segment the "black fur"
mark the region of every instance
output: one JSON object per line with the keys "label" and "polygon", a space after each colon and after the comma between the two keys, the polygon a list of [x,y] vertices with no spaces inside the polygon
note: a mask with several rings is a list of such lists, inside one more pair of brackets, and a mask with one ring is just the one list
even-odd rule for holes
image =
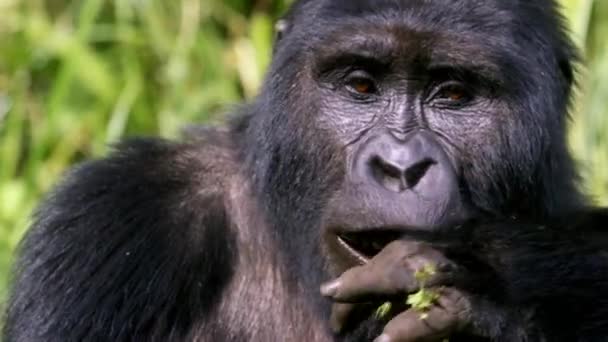
{"label": "black fur", "polygon": [[[137,140],[117,146],[115,153],[106,160],[87,163],[75,169],[38,210],[34,225],[22,247],[25,253],[18,263],[19,276],[15,282],[7,324],[7,341],[95,341],[118,340],[183,339],[190,333],[192,323],[212,313],[232,275],[231,266],[236,259],[235,236],[226,228],[227,220],[219,184],[215,184],[213,167],[202,164],[196,158],[185,155],[191,147],[154,140]],[[192,173],[198,169],[205,176]]]}
{"label": "black fur", "polygon": [[[577,188],[577,176],[566,146],[567,115],[577,59],[555,1],[391,0],[299,0],[287,15],[268,78],[259,97],[225,128],[193,130],[186,142],[169,142],[158,139],[131,140],[117,146],[107,158],[78,166],[48,197],[35,214],[33,226],[21,245],[4,331],[5,342],[48,341],[366,341],[378,336],[383,326],[370,318],[345,335],[332,335],[327,322],[331,303],[319,295],[319,285],[344,270],[326,243],[325,225],[336,203],[346,206],[359,200],[344,189],[351,184],[352,151],[364,143],[350,136],[348,141],[341,140],[362,115],[381,116],[377,106],[368,106],[336,94],[336,73],[327,72],[345,39],[377,30],[384,40],[372,50],[390,60],[389,67],[411,76],[406,85],[414,90],[436,51],[470,66],[468,72],[478,75],[474,82],[488,98],[463,115],[442,114],[404,125],[403,135],[422,127],[434,132],[455,167],[463,202],[482,217],[503,223],[475,225],[470,232],[450,239],[445,254],[477,271],[485,286],[466,287],[482,302],[475,318],[486,338],[456,335],[449,341],[601,341],[608,335],[607,268],[605,238],[600,229],[608,220],[604,213],[582,211],[587,204]],[[429,44],[447,31],[452,39]],[[399,125],[388,119],[381,124],[393,130]],[[380,124],[360,130],[374,132]],[[555,224],[554,216],[569,217]],[[423,115],[412,108],[412,116]],[[379,208],[391,207],[377,202]]]}

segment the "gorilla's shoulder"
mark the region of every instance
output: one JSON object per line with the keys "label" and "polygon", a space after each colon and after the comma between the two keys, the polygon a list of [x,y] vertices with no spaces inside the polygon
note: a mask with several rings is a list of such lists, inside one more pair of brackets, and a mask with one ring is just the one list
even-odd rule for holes
{"label": "gorilla's shoulder", "polygon": [[[231,271],[233,235],[227,228],[224,212],[224,185],[229,179],[227,163],[231,151],[220,143],[193,141],[173,141],[157,138],[135,138],[116,144],[106,157],[86,162],[69,171],[62,182],[50,193],[34,215],[32,226],[21,243],[22,252],[15,265],[16,275],[13,287],[19,291],[11,298],[7,332],[10,341],[86,341],[176,340],[164,337],[174,334],[173,322],[177,307],[211,308],[211,299],[217,298],[216,288],[224,287]],[[179,297],[172,295],[172,290],[181,286],[191,274],[196,274],[195,288],[184,288]],[[20,326],[35,326],[38,320],[50,323],[43,328],[20,331]],[[87,284],[91,278],[96,285],[94,292],[87,286],[76,290],[73,284]],[[130,329],[110,329],[123,322],[130,322]],[[173,270],[167,270],[166,265],[181,265]],[[55,315],[65,318],[56,322],[51,318]],[[209,262],[214,266],[204,267],[203,262]],[[11,322],[25,322],[20,325]]]}
{"label": "gorilla's shoulder", "polygon": [[197,134],[177,140],[171,140],[155,137],[146,137],[128,138],[113,146],[112,151],[104,158],[85,163],[72,171],[78,173],[93,171],[103,176],[107,176],[118,170],[117,175],[123,176],[132,176],[144,181],[159,183],[174,182],[181,183],[190,181],[189,185],[197,185],[216,186],[223,185],[235,169],[235,153],[229,138],[229,132],[221,128],[199,128]]}
{"label": "gorilla's shoulder", "polygon": [[109,153],[105,157],[80,164],[68,172],[58,186],[51,193],[39,211],[42,216],[48,215],[48,210],[59,206],[71,208],[75,210],[63,210],[63,213],[86,211],[90,214],[90,206],[102,206],[102,211],[117,210],[127,210],[136,206],[161,207],[172,206],[186,200],[198,202],[196,198],[206,201],[212,198],[222,198],[235,170],[234,153],[226,133],[220,129],[207,129],[207,132],[200,131],[196,138],[189,138],[181,140],[170,140],[154,137],[142,137],[126,139],[114,145]]}

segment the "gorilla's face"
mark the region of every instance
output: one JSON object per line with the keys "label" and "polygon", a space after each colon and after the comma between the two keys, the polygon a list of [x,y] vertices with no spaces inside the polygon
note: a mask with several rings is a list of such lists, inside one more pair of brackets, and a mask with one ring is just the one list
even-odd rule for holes
{"label": "gorilla's face", "polygon": [[380,251],[393,237],[393,230],[414,229],[429,229],[456,224],[466,218],[469,198],[463,171],[464,166],[473,163],[501,143],[498,132],[510,115],[504,104],[498,67],[480,53],[481,47],[457,35],[441,32],[434,34],[415,31],[404,23],[377,26],[363,32],[357,27],[346,25],[337,28],[321,42],[322,49],[314,54],[312,78],[320,95],[318,123],[322,131],[331,132],[335,143],[345,155],[343,184],[330,202],[325,223],[327,231],[326,240],[337,255],[335,260],[347,267],[354,262],[362,262]]}
{"label": "gorilla's face", "polygon": [[518,187],[526,183],[536,167],[544,137],[537,125],[546,119],[542,113],[528,113],[518,102],[517,84],[537,82],[522,70],[514,70],[511,65],[522,48],[496,23],[504,20],[495,16],[469,18],[453,11],[440,19],[420,2],[410,8],[394,9],[368,9],[355,18],[336,17],[324,22],[322,33],[305,43],[304,66],[298,74],[296,86],[306,91],[307,105],[299,107],[299,114],[314,118],[315,132],[333,145],[331,149],[342,156],[342,183],[330,197],[323,224],[326,249],[339,270],[362,262],[382,249],[394,236],[395,230],[429,230],[453,225],[470,217],[473,212],[496,209],[502,212],[507,202],[519,196]]}
{"label": "gorilla's face", "polygon": [[[542,215],[561,206],[558,193],[571,189],[568,157],[563,143],[572,69],[569,45],[550,33],[559,25],[552,3],[543,5],[524,2],[484,1],[419,1],[321,0],[299,1],[277,46],[268,84],[264,91],[262,112],[270,113],[261,119],[264,135],[260,140],[264,149],[255,163],[265,165],[264,182],[279,232],[287,237],[306,233],[309,241],[316,241],[319,233],[324,243],[321,248],[330,259],[329,264],[338,271],[366,260],[393,239],[396,232],[430,232],[442,227],[456,227],[458,223],[477,215],[505,216]],[[293,242],[286,246],[288,253],[316,256],[317,246]],[[525,24],[533,19],[537,25]]]}

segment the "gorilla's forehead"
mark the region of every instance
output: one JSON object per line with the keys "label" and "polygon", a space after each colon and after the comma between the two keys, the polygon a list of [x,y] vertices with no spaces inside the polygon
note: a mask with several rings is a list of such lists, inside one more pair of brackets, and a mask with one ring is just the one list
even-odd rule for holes
{"label": "gorilla's forehead", "polygon": [[342,15],[361,16],[369,13],[387,11],[396,12],[429,11],[438,14],[442,17],[451,12],[456,12],[470,17],[478,14],[492,12],[498,15],[512,13],[523,14],[528,11],[541,13],[547,10],[551,11],[559,6],[556,0],[537,0],[533,1],[517,0],[315,0],[301,0],[300,3],[307,3],[310,5],[317,5],[321,8],[323,13],[331,15]]}
{"label": "gorilla's forehead", "polygon": [[324,55],[339,55],[340,50],[364,54],[368,52],[377,59],[385,59],[392,62],[400,60],[406,65],[420,65],[417,62],[456,65],[475,63],[475,67],[491,72],[500,69],[501,61],[519,59],[536,53],[539,41],[550,35],[546,34],[562,24],[556,21],[557,6],[554,0],[522,1],[487,0],[309,0],[301,2],[295,14],[296,18],[294,30],[301,38],[302,48],[317,57]]}
{"label": "gorilla's forehead", "polygon": [[343,22],[327,32],[310,50],[314,56],[313,60],[320,64],[346,56],[355,55],[372,58],[387,65],[417,68],[423,66],[431,68],[449,65],[453,67],[459,66],[468,67],[491,74],[496,74],[500,72],[499,61],[495,60],[493,52],[498,51],[496,44],[501,42],[494,40],[480,39],[484,36],[476,33],[463,34],[451,31],[430,31],[413,29],[406,24],[390,24],[373,26],[362,29],[355,23]]}
{"label": "gorilla's forehead", "polygon": [[480,1],[472,0],[325,0],[318,13],[324,19],[365,18],[371,18],[375,21],[382,20],[406,23],[414,28],[424,29],[430,26],[448,26],[454,29],[469,29],[471,24],[493,27],[508,22],[511,18],[513,13],[519,13],[520,9],[510,6],[504,6],[506,1],[498,2],[491,0]]}
{"label": "gorilla's forehead", "polygon": [[378,6],[368,6],[372,1],[353,1],[350,5],[350,11],[342,12],[334,11],[335,2],[329,2],[319,9],[320,15],[316,17],[321,23],[322,29],[315,29],[316,34],[304,41],[313,63],[321,64],[350,55],[367,56],[388,65],[418,69],[422,66],[428,67],[449,65],[453,67],[460,66],[485,72],[488,77],[495,78],[500,71],[500,63],[497,59],[516,53],[517,45],[513,44],[511,36],[502,33],[505,27],[502,21],[508,20],[506,15],[496,19],[493,11],[492,16],[479,14],[474,18],[461,14],[462,8],[458,11],[458,6],[447,7],[443,9],[431,8],[430,1],[411,1],[380,1]]}
{"label": "gorilla's forehead", "polygon": [[513,31],[518,30],[525,26],[537,30],[547,28],[552,31],[557,23],[553,22],[558,6],[554,0],[521,1],[489,0],[325,0],[313,1],[308,0],[301,13],[308,18],[301,21],[318,32],[319,25],[326,29],[345,24],[357,22],[363,30],[380,25],[401,25],[417,31],[448,31],[459,34],[483,34],[496,38],[502,38],[513,37]]}

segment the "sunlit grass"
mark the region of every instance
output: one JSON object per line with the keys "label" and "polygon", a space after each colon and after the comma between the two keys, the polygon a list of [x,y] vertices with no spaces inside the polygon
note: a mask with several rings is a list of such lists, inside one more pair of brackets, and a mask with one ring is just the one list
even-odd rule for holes
{"label": "sunlit grass", "polygon": [[283,3],[273,2],[186,0],[177,1],[143,0],[86,0],[82,1],[0,0],[0,156],[0,299],[5,285],[11,252],[19,241],[27,224],[28,216],[41,195],[51,187],[66,168],[83,159],[102,155],[109,144],[126,135],[151,134],[173,137],[186,122],[204,122],[218,117],[230,105],[254,95],[269,61],[274,19],[283,9]]}
{"label": "sunlit grass", "polygon": [[[185,123],[215,120],[232,104],[255,95],[269,62],[274,20],[284,9],[283,1],[207,0],[53,0],[0,0],[0,176],[0,298],[2,298],[12,252],[26,228],[29,214],[42,194],[50,188],[66,168],[83,159],[102,155],[109,144],[126,135],[143,134],[174,136]],[[608,47],[605,39],[608,35],[608,1],[565,0],[578,42],[585,47],[588,68],[582,72],[581,93],[571,132],[572,149],[584,167],[585,187],[601,204],[608,204]]]}
{"label": "sunlit grass", "polygon": [[585,189],[599,204],[608,205],[608,40],[608,1],[576,0],[570,0],[566,2],[568,12],[571,16],[573,25],[573,34],[579,45],[584,48],[585,66],[581,69],[580,90],[574,114],[570,137],[572,149],[581,165]]}

